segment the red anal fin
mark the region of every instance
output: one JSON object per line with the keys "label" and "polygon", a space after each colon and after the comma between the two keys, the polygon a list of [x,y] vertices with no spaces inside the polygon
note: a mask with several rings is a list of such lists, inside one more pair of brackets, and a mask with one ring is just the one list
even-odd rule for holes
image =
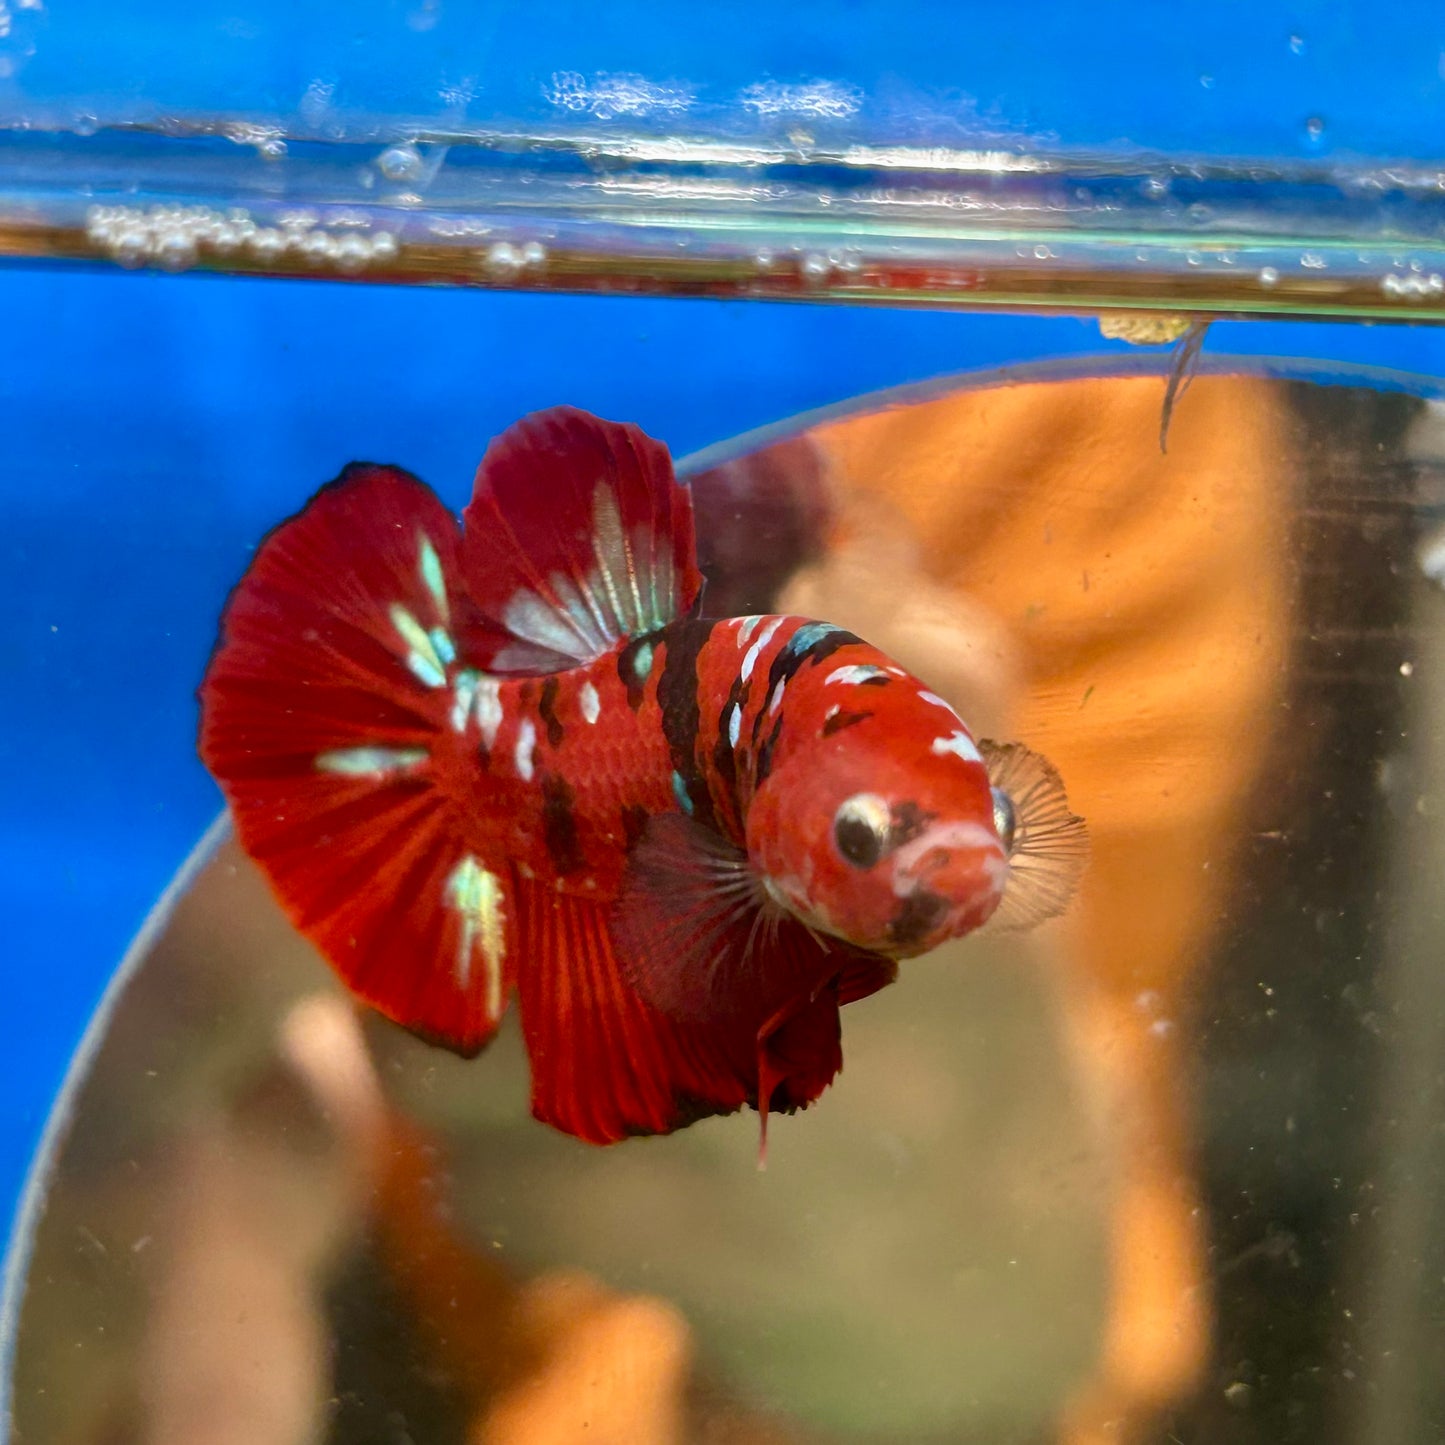
{"label": "red anal fin", "polygon": [[751,1052],[726,1033],[699,1023],[669,1019],[644,1000],[631,985],[616,955],[606,924],[606,906],[523,882],[522,945],[527,962],[517,977],[521,1017],[532,1070],[532,1110],[536,1118],[580,1139],[604,1145],[633,1135],[667,1133],[707,1116],[733,1112],[753,1097]]}
{"label": "red anal fin", "polygon": [[226,795],[241,844],[263,869],[285,910],[357,994],[392,1020],[463,1053],[475,1053],[491,1036],[505,1004],[516,953],[507,882],[465,843],[474,830],[461,798],[478,771],[469,719],[453,716],[467,689],[455,686],[469,659],[467,601],[458,586],[457,523],[423,483],[396,468],[353,466],[266,539],[228,604],[220,638],[202,687],[201,755]]}
{"label": "red anal fin", "polygon": [[690,491],[676,481],[667,449],[634,426],[607,422],[575,408],[557,407],[525,417],[491,443],[477,474],[473,499],[464,514],[463,562],[470,592],[488,623],[512,637],[488,662],[495,671],[548,672],[596,659],[626,637],[656,630],[689,610],[699,592]]}

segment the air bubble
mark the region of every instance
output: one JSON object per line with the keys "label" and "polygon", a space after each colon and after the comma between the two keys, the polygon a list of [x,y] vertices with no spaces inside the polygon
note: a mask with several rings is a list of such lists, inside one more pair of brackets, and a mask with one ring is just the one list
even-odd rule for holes
{"label": "air bubble", "polygon": [[371,237],[371,249],[373,258],[379,260],[390,260],[396,256],[399,248],[396,239],[391,233],[380,232]]}
{"label": "air bubble", "polygon": [[335,259],[338,254],[338,242],[328,235],[318,231],[312,231],[299,240],[299,248],[309,263],[316,265]]}
{"label": "air bubble", "polygon": [[257,147],[257,152],[264,160],[277,160],[283,158],[287,152],[286,141],[276,137],[267,137]]}
{"label": "air bubble", "polygon": [[1258,272],[1258,280],[1263,287],[1274,287],[1279,281],[1279,272],[1275,267],[1265,266]]}
{"label": "air bubble", "polygon": [[260,228],[249,237],[247,243],[250,250],[261,260],[268,261],[278,259],[286,249],[288,239],[278,230],[267,228]]}
{"label": "air bubble", "polygon": [[154,252],[157,262],[166,270],[177,272],[188,269],[196,261],[196,249],[193,237],[185,231],[177,229],[162,234],[155,243]]}
{"label": "air bubble", "polygon": [[424,168],[422,156],[414,144],[407,142],[388,147],[377,158],[376,165],[384,177],[393,182],[404,182],[419,178]]}
{"label": "air bubble", "polygon": [[337,267],[343,272],[354,273],[364,269],[373,256],[373,249],[367,237],[356,234],[349,234],[336,241],[334,253]]}
{"label": "air bubble", "polygon": [[1325,131],[1325,123],[1322,117],[1316,116],[1309,116],[1304,123],[1305,136],[1308,142],[1313,145],[1318,145],[1323,139]]}
{"label": "air bubble", "polygon": [[539,241],[528,241],[521,249],[522,263],[527,266],[541,266],[546,262],[547,256],[546,248]]}
{"label": "air bubble", "polygon": [[116,233],[110,241],[111,254],[117,262],[123,266],[132,267],[144,264],[150,253],[151,238],[148,231],[138,226],[130,226]]}
{"label": "air bubble", "polygon": [[809,284],[821,284],[826,281],[832,268],[826,256],[820,253],[812,252],[804,256],[800,268],[804,281]]}
{"label": "air bubble", "polygon": [[1288,44],[1289,49],[1293,55],[1300,55],[1304,53],[1306,49],[1306,41],[1301,35],[1295,34],[1289,35]]}
{"label": "air bubble", "polygon": [[488,270],[496,274],[511,274],[521,269],[523,262],[516,248],[507,242],[495,242],[487,251],[485,261]]}

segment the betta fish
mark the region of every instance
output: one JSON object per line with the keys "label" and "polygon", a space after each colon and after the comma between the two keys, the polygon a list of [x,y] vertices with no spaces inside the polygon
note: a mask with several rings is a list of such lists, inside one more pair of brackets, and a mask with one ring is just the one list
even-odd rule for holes
{"label": "betta fish", "polygon": [[812,1104],[842,1067],[839,1009],[893,982],[899,963],[999,917],[1023,926],[1063,911],[1083,864],[1084,836],[1051,766],[1022,747],[977,743],[951,705],[857,636],[823,622],[788,616],[702,617],[690,490],[676,479],[667,449],[638,429],[560,406],[523,419],[488,447],[460,524],[423,482],[398,467],[353,463],[265,539],[229,600],[201,691],[200,755],[226,795],[237,836],[291,919],[361,1001],[423,1038],[470,1057],[490,1042],[515,992],[531,1070],[533,1115],[572,1136],[600,1144],[669,1131],[749,1104],[763,1117]]}

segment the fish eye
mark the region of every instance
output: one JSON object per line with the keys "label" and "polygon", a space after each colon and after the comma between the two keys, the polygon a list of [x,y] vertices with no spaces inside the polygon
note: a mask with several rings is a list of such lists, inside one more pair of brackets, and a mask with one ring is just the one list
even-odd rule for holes
{"label": "fish eye", "polygon": [[876,795],[863,793],[849,797],[836,810],[833,828],[835,845],[845,860],[859,869],[873,868],[882,857],[889,839],[891,823],[890,810],[885,800]]}
{"label": "fish eye", "polygon": [[1006,853],[1012,853],[1016,835],[1017,821],[1016,809],[1009,794],[994,786],[991,790],[993,817],[993,824]]}

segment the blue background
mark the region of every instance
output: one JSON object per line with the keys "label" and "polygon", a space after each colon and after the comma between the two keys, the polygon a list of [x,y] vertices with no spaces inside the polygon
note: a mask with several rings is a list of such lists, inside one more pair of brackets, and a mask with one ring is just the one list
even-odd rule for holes
{"label": "blue background", "polygon": [[[566,298],[17,268],[0,271],[0,898],[10,1022],[0,1060],[0,1208],[7,1216],[68,1058],[124,946],[220,802],[194,757],[194,697],[221,605],[259,535],[353,457],[403,462],[460,505],[486,439],[527,410],[564,400],[643,425],[682,454],[744,430],[880,387],[978,367],[1119,349],[1084,321],[793,306]],[[820,123],[819,132],[903,138],[1033,134],[1070,145],[1304,157],[1326,152],[1425,158],[1440,153],[1445,11],[1439,6],[1212,4],[1171,30],[1152,6],[645,5],[597,5],[398,3],[119,7],[94,0],[18,10],[10,33],[0,40],[0,121],[228,109],[349,134],[397,117],[437,114],[443,90],[468,120],[613,122],[561,109],[547,97],[558,70],[597,80],[634,74],[690,96],[686,110],[635,117],[628,123],[736,129],[774,124],[736,106],[748,85],[829,80],[858,99],[856,114]],[[1241,322],[1212,329],[1209,351],[1311,357],[1441,372],[1445,332]]]}

